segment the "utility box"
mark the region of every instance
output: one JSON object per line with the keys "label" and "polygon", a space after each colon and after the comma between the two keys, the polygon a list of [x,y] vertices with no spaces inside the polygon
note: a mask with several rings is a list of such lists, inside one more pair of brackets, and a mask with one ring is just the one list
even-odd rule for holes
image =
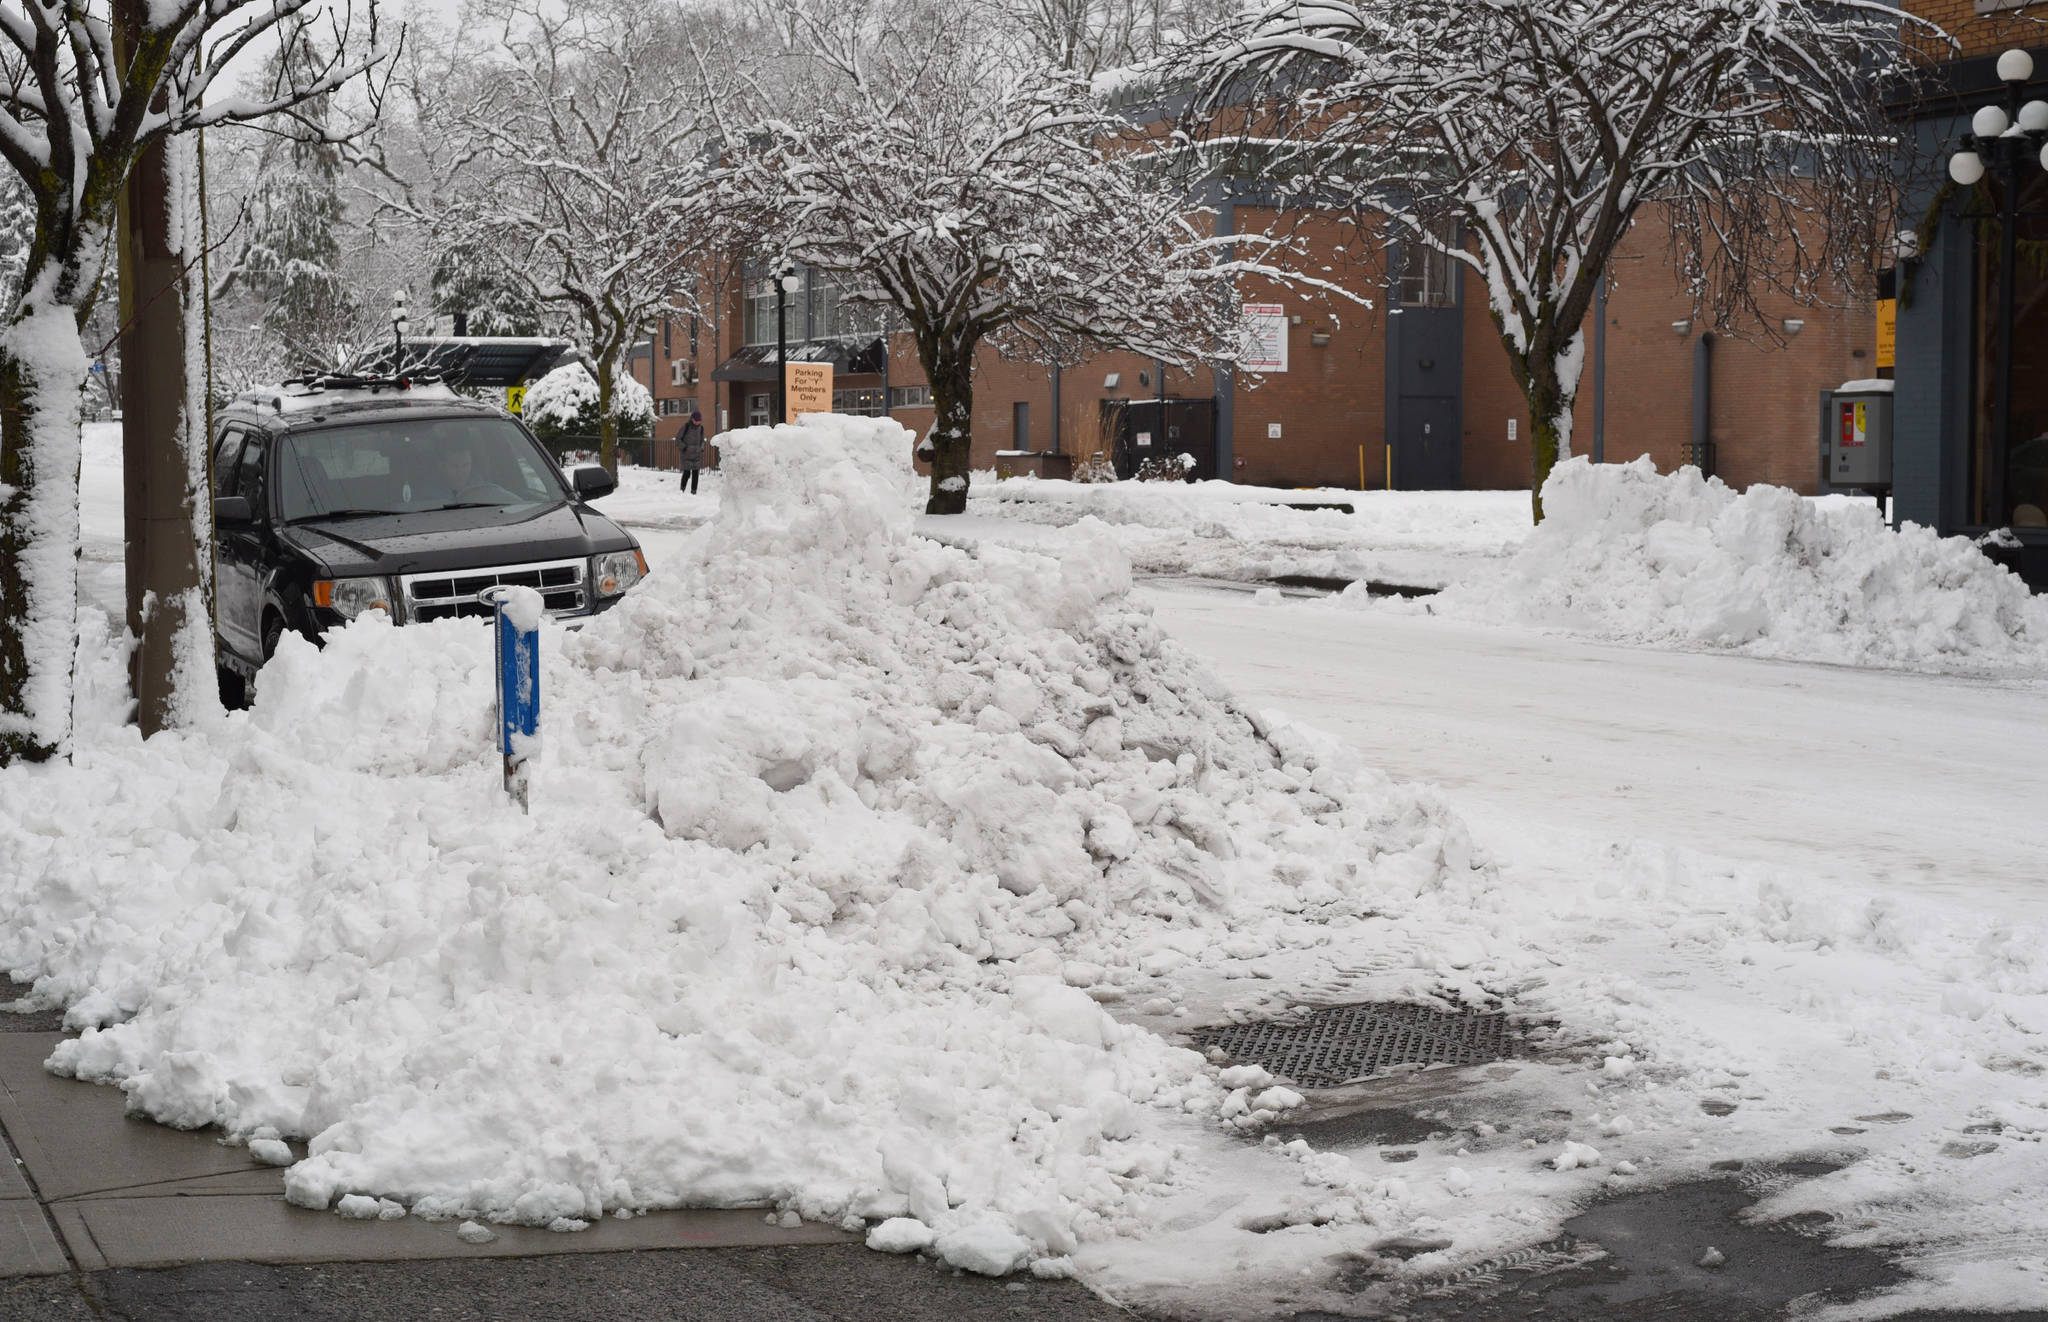
{"label": "utility box", "polygon": [[1892,459],[1893,383],[1888,380],[1866,380],[1847,383],[1832,393],[1824,442],[1826,483],[1836,488],[1889,489],[1892,484]]}

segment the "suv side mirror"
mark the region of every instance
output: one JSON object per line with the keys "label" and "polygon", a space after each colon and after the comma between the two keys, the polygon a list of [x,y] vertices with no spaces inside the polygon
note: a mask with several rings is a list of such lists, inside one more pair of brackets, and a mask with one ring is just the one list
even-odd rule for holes
{"label": "suv side mirror", "polygon": [[248,497],[236,495],[215,498],[213,504],[213,515],[216,526],[247,526],[255,521]]}
{"label": "suv side mirror", "polygon": [[578,498],[586,501],[599,498],[614,491],[617,486],[616,480],[609,471],[598,465],[579,465],[572,472],[572,483]]}

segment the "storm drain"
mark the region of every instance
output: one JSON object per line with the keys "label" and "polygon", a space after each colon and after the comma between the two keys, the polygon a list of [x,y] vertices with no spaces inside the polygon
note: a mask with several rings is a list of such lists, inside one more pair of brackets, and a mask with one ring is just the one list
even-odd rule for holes
{"label": "storm drain", "polygon": [[1359,1004],[1316,1010],[1299,1019],[1226,1025],[1194,1032],[1193,1037],[1202,1048],[1219,1047],[1236,1063],[1252,1063],[1309,1087],[1328,1087],[1366,1078],[1401,1066],[1466,1065],[1506,1059],[1516,1055],[1520,1039],[1505,1014],[1474,1011],[1446,1011],[1414,1004]]}

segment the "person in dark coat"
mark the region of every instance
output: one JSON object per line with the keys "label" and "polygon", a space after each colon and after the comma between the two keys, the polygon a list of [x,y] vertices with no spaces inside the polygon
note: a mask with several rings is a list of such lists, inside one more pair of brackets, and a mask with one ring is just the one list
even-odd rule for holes
{"label": "person in dark coat", "polygon": [[680,459],[682,471],[680,489],[694,494],[698,491],[699,473],[706,444],[706,437],[701,412],[693,412],[679,434]]}

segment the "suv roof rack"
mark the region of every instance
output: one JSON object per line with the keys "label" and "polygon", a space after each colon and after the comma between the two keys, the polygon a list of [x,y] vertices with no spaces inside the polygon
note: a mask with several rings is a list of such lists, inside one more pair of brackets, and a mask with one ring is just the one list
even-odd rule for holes
{"label": "suv roof rack", "polygon": [[338,372],[326,372],[291,378],[274,387],[262,387],[246,391],[236,398],[260,408],[267,407],[282,415],[289,409],[311,407],[316,397],[343,393],[377,395],[389,391],[395,393],[409,392],[422,388],[438,388],[442,395],[452,395],[438,374],[428,373],[387,376]]}
{"label": "suv roof rack", "polygon": [[375,391],[385,389],[406,390],[415,385],[438,384],[442,378],[436,373],[422,373],[393,376],[360,374],[340,372],[326,372],[287,379],[283,384],[302,386],[309,392],[331,389],[353,389]]}

